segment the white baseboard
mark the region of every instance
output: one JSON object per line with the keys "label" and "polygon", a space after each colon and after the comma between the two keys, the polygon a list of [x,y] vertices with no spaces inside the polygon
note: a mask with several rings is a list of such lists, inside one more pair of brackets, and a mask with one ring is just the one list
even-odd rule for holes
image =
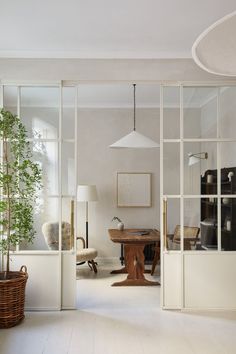
{"label": "white baseboard", "polygon": [[35,312],[46,311],[44,312],[51,311],[61,311],[61,308],[55,307],[25,307],[25,312]]}

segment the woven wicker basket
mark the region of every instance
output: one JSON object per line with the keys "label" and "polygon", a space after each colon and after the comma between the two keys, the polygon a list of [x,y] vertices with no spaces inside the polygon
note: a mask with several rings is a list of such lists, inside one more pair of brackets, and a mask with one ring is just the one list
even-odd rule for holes
{"label": "woven wicker basket", "polygon": [[4,279],[5,272],[0,272],[0,328],[7,328],[12,327],[16,325],[24,319],[24,312],[25,292],[25,288],[28,277],[27,270],[26,266],[22,266],[20,271],[10,271],[8,274],[7,279]]}

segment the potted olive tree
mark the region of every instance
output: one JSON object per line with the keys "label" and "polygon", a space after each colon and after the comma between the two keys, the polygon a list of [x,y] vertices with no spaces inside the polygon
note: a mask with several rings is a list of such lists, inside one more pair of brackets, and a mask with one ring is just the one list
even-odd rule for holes
{"label": "potted olive tree", "polygon": [[32,242],[35,234],[33,226],[33,213],[37,195],[41,187],[41,170],[38,164],[34,162],[26,130],[19,117],[4,109],[0,109],[0,195],[0,250],[2,254],[2,268],[0,272],[0,328],[4,328],[11,327],[19,323],[24,317],[24,309],[25,287],[28,276],[26,267],[22,266],[20,271],[10,271],[10,253],[18,245],[22,242]]}

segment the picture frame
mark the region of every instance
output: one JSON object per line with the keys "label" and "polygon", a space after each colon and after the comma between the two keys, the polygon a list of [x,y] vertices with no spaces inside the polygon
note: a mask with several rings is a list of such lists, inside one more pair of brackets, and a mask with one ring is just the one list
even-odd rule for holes
{"label": "picture frame", "polygon": [[117,207],[121,208],[122,207],[130,208],[131,207],[139,208],[144,207],[152,207],[152,173],[148,172],[117,172]]}

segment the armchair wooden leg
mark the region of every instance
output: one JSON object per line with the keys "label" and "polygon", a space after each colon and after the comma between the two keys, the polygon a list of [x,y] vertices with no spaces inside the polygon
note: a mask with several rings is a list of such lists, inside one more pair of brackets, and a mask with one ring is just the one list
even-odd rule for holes
{"label": "armchair wooden leg", "polygon": [[87,262],[90,269],[91,270],[93,270],[91,263],[91,261],[89,261]]}
{"label": "armchair wooden leg", "polygon": [[96,273],[97,273],[97,269],[96,265],[97,263],[93,260],[89,261],[88,260],[88,264],[91,270],[92,270]]}

